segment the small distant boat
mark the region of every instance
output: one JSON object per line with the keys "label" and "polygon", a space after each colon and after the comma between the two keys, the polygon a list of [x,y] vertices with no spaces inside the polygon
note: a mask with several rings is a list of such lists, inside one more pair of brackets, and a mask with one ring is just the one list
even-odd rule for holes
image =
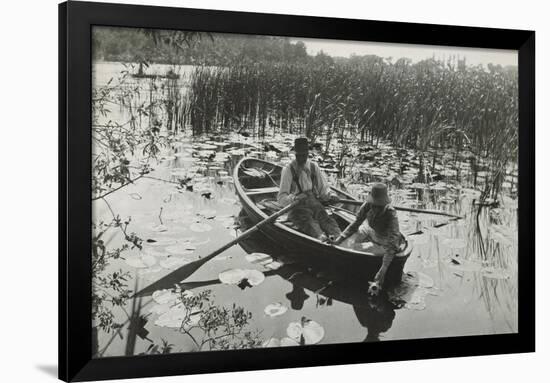
{"label": "small distant boat", "polygon": [[[374,246],[364,250],[360,250],[326,244],[295,229],[285,216],[281,216],[277,221],[272,224],[262,227],[261,231],[298,262],[336,272],[343,278],[349,278],[364,285],[373,278],[381,265],[384,253],[381,247]],[[282,169],[280,165],[254,158],[244,158],[239,162],[234,171],[235,188],[244,210],[251,223],[255,224],[263,220],[273,213],[273,209],[278,192]],[[340,202],[327,207],[329,213],[337,222],[342,230],[355,220],[359,205]],[[392,286],[400,283],[404,266],[412,251],[412,246],[409,244],[394,258],[388,270],[385,280],[386,286]],[[353,196],[336,188],[331,188],[341,199],[354,200]]]}
{"label": "small distant boat", "polygon": [[140,66],[138,73],[134,73],[133,72],[132,77],[137,78],[144,78],[153,79],[160,78],[175,79],[179,79],[180,75],[176,73],[172,70],[170,70],[165,74],[164,75],[160,74],[150,74],[144,73],[143,68],[144,67]]}
{"label": "small distant boat", "polygon": [[135,73],[131,75],[133,76],[131,77],[138,78],[142,78],[155,79],[160,78],[175,79],[179,79],[181,75],[177,74],[173,73],[173,74],[168,73],[164,75],[152,74],[143,74]]}

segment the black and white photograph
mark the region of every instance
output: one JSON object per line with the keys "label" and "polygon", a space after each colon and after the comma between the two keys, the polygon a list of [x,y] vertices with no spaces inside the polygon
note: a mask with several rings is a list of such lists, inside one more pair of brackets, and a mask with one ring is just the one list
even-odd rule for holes
{"label": "black and white photograph", "polygon": [[92,28],[91,176],[92,180],[92,352],[93,358],[280,347],[308,347],[317,345],[518,333],[518,52],[508,50],[156,29],[96,26]]}

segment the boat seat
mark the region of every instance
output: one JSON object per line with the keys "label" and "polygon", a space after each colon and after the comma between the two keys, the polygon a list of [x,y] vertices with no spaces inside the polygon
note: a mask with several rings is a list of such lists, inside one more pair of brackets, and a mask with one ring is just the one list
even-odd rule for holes
{"label": "boat seat", "polygon": [[268,188],[264,188],[246,189],[245,192],[248,196],[253,195],[269,194],[274,193],[279,191],[279,187],[266,187]]}

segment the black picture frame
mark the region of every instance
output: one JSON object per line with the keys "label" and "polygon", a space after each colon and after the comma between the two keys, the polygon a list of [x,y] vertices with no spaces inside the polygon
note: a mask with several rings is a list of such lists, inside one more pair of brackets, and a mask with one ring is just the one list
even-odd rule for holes
{"label": "black picture frame", "polygon": [[[311,17],[192,9],[69,1],[59,4],[59,378],[66,381],[78,381],[281,368],[498,354],[533,352],[535,348],[535,145],[535,31],[530,31]],[[193,353],[92,359],[91,312],[91,267],[90,256],[91,230],[91,29],[93,25],[173,29],[366,41],[488,48],[513,49],[518,51],[519,67],[519,250],[519,303],[518,334],[512,334],[387,341],[367,344],[361,343],[322,345],[307,347]]]}

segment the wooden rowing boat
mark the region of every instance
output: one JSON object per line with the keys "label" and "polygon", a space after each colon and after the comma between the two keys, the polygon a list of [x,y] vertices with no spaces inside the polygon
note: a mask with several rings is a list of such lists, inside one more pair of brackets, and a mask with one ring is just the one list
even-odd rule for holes
{"label": "wooden rowing boat", "polygon": [[[264,226],[261,230],[266,236],[279,245],[281,250],[298,262],[336,272],[343,278],[366,285],[366,281],[371,281],[381,265],[384,252],[379,246],[374,246],[354,248],[329,245],[296,230],[288,220],[287,216],[282,216],[272,224]],[[249,158],[243,158],[234,169],[235,188],[244,210],[252,224],[258,223],[273,213],[278,192],[282,168],[281,166],[264,160]],[[340,202],[327,207],[327,211],[337,222],[342,230],[355,220],[355,215],[359,208],[356,204]],[[401,281],[404,266],[412,250],[411,244],[407,244],[405,248],[395,257],[387,272],[385,282],[386,286],[395,285]],[[353,196],[338,189],[332,188],[335,194],[342,199],[355,200]]]}

